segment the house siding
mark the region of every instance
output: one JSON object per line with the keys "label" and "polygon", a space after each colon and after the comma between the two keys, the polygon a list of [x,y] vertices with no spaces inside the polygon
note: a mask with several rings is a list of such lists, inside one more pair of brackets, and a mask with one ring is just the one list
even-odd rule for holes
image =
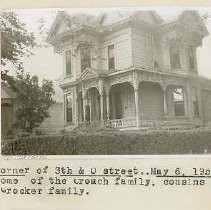
{"label": "house siding", "polygon": [[131,29],[125,29],[125,30],[115,33],[104,38],[104,39],[101,44],[100,48],[101,58],[101,68],[107,70],[108,70],[108,46],[113,44],[114,45],[115,55],[115,68],[118,70],[129,68],[132,64],[131,42],[130,30]]}
{"label": "house siding", "polygon": [[202,90],[201,94],[202,98],[202,105],[203,115],[204,121],[205,123],[209,123],[210,125],[211,121],[211,90],[207,91],[209,90]]}
{"label": "house siding", "polygon": [[116,100],[115,96],[116,94],[121,95],[120,98],[121,98],[122,114],[122,118],[125,119],[134,119],[135,117],[135,109],[134,92],[133,87],[130,85],[125,83],[115,87],[111,92],[111,96],[113,103],[112,105],[111,103],[112,111],[112,115],[114,118],[115,114],[115,100]]}
{"label": "house siding", "polygon": [[139,92],[140,99],[139,103],[140,107],[141,119],[162,119],[164,113],[163,106],[164,108],[163,101],[163,93],[162,89],[158,85],[152,84],[148,83],[150,84],[145,84],[141,85]]}
{"label": "house siding", "polygon": [[132,52],[133,62],[134,66],[139,67],[145,67],[146,65],[146,39],[144,34],[145,33],[141,34],[132,33]]}
{"label": "house siding", "polygon": [[148,69],[152,69],[154,65],[154,61],[156,61],[158,63],[159,67],[163,67],[163,63],[160,54],[161,56],[161,51],[160,42],[159,38],[155,38],[155,36],[153,33],[147,32],[144,31],[139,29],[139,30],[132,29],[132,40],[131,38],[132,46],[132,50],[133,64],[134,66],[139,68],[143,67]]}
{"label": "house siding", "polygon": [[41,125],[40,128],[44,133],[49,134],[53,134],[61,132],[64,127],[64,114],[63,103],[59,103],[57,102],[49,108],[49,115],[50,117],[45,119]]}

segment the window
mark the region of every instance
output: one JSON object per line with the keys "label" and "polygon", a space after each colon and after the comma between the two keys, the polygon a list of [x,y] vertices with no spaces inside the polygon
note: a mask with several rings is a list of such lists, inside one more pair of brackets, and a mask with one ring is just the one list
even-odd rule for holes
{"label": "window", "polygon": [[194,51],[193,46],[188,46],[188,50],[189,62],[189,67],[190,69],[194,69],[195,65],[194,64]]}
{"label": "window", "polygon": [[193,108],[194,116],[198,116],[199,114],[199,108],[198,104],[197,89],[196,88],[192,88],[192,94]]}
{"label": "window", "polygon": [[86,68],[90,68],[91,66],[91,49],[89,45],[85,45],[81,47],[81,72],[83,72]]}
{"label": "window", "polygon": [[173,91],[174,106],[175,116],[183,116],[185,115],[184,104],[184,97],[183,88],[181,87],[175,87]]}
{"label": "window", "polygon": [[66,97],[66,122],[72,122],[72,95],[71,94],[67,94]]}
{"label": "window", "polygon": [[109,45],[108,48],[108,69],[110,70],[115,69],[115,65],[114,50],[114,45]]}
{"label": "window", "polygon": [[175,43],[171,43],[173,44],[170,44],[169,50],[170,56],[170,65],[172,69],[176,69],[181,68],[180,59],[179,49],[178,46],[175,45]]}
{"label": "window", "polygon": [[71,50],[67,50],[69,51],[66,51],[66,75],[71,75],[72,71],[71,73]]}

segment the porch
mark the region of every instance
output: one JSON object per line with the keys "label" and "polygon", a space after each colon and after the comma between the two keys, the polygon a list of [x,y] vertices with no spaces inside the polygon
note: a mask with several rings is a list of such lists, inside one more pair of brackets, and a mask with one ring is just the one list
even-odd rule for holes
{"label": "porch", "polygon": [[188,113],[187,95],[181,91],[180,86],[176,89],[177,92],[175,93],[175,86],[169,85],[164,91],[159,83],[144,81],[139,83],[137,89],[134,89],[133,85],[129,82],[125,82],[113,85],[108,89],[102,89],[101,92],[99,88],[95,87],[88,88],[83,96],[82,91],[78,95],[78,123],[100,123],[114,127],[119,129],[132,128],[162,127],[168,128],[172,126],[183,126],[185,125],[192,126]]}
{"label": "porch", "polygon": [[[72,102],[66,102],[65,108],[66,112],[66,119],[70,119],[70,122],[75,125],[83,123],[100,123],[118,128],[161,127],[195,125],[201,125],[203,121],[202,116],[202,109],[200,91],[199,87],[195,86],[194,81],[188,80],[181,77],[167,76],[161,75],[158,73],[135,70],[128,70],[124,72],[115,72],[111,74],[102,76],[97,74],[79,79],[78,82],[68,89],[66,89],[66,96],[71,98]],[[70,117],[67,116],[69,112]],[[87,70],[88,75],[89,70]]]}

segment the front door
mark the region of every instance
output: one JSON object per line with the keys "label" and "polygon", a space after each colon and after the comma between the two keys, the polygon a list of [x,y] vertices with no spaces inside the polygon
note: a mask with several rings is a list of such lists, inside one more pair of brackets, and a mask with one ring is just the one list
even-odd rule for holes
{"label": "front door", "polygon": [[116,92],[115,95],[115,109],[116,119],[122,119],[123,117],[122,102],[122,97],[121,92]]}
{"label": "front door", "polygon": [[90,105],[86,105],[86,119],[85,117],[86,121],[88,121],[89,123],[90,119]]}

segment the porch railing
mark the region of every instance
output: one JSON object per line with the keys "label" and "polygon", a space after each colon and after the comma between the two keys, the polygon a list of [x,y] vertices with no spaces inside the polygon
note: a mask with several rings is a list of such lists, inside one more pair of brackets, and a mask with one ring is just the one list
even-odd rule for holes
{"label": "porch railing", "polygon": [[[188,119],[184,117],[185,118],[181,118],[177,119],[176,118],[170,119],[158,119],[154,120],[150,119],[146,120],[147,119],[142,119],[140,122],[140,127],[155,127],[153,128],[168,127],[166,128],[173,126],[181,126],[181,127],[185,125],[189,126],[190,124],[189,120]],[[136,119],[113,119],[107,121],[107,125],[117,128],[135,127],[137,126],[137,124]],[[197,122],[196,120],[195,123]]]}
{"label": "porch railing", "polygon": [[137,125],[136,119],[112,119],[114,120],[110,120],[108,121],[108,125],[109,125],[116,128],[132,127],[138,126]]}

